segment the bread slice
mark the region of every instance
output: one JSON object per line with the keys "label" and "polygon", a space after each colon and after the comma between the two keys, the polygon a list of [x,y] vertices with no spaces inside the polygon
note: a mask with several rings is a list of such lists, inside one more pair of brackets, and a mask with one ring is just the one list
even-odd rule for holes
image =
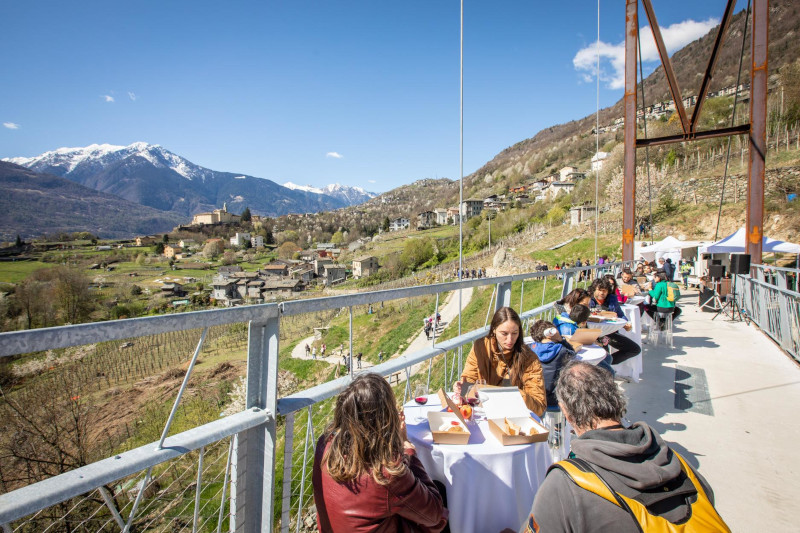
{"label": "bread slice", "polygon": [[520,426],[515,424],[507,419],[509,418],[504,418],[504,429],[506,433],[513,436],[520,435]]}

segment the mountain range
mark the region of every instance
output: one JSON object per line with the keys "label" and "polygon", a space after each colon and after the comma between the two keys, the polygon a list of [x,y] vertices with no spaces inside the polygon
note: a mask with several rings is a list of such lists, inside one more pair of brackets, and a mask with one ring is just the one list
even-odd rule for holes
{"label": "mountain range", "polygon": [[295,213],[326,211],[363,202],[376,195],[361,189],[334,184],[319,190],[295,187],[285,187],[267,179],[234,173],[214,171],[195,164],[157,145],[138,142],[127,146],[118,146],[106,144],[75,148],[61,148],[30,158],[16,157],[2,160],[26,167],[36,172],[59,176],[98,191],[112,194],[134,203],[186,216],[220,207],[225,203],[234,214],[248,207],[255,214],[274,216]]}
{"label": "mountain range", "polygon": [[55,175],[39,173],[12,163],[0,161],[0,189],[3,193],[0,197],[0,240],[13,241],[18,234],[25,239],[46,234],[68,233],[86,231],[104,238],[124,238],[139,234],[149,234],[167,230],[185,221],[184,217],[176,213],[162,211],[133,203],[110,194],[100,192]]}

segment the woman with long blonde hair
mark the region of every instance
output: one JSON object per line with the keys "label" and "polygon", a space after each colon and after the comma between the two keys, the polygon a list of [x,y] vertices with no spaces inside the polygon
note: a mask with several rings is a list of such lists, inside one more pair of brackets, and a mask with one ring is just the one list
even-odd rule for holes
{"label": "woman with long blonde hair", "polygon": [[372,533],[417,531],[425,533],[439,533],[447,524],[447,510],[443,507],[442,497],[417,457],[414,446],[407,440],[403,416],[398,411],[393,391],[384,378],[374,373],[366,373],[357,377],[337,398],[333,421],[317,443],[313,471],[314,496],[318,514],[318,528],[320,532]]}

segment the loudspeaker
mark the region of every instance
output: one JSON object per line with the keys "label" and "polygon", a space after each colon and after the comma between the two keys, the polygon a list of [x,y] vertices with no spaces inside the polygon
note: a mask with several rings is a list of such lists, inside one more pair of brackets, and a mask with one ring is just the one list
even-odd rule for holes
{"label": "loudspeaker", "polygon": [[720,265],[722,264],[722,260],[720,259],[712,259],[711,264],[714,265]]}
{"label": "loudspeaker", "polygon": [[720,279],[724,277],[725,273],[725,267],[722,265],[710,265],[708,268],[708,272],[709,276],[713,279]]}
{"label": "loudspeaker", "polygon": [[751,256],[748,254],[731,254],[730,259],[730,270],[731,274],[749,274],[750,268],[750,260]]}

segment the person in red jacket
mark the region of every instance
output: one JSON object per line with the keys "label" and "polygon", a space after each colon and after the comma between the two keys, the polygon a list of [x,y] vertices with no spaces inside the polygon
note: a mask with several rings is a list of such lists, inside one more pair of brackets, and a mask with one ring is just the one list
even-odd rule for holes
{"label": "person in red jacket", "polygon": [[404,419],[397,409],[395,397],[391,388],[384,378],[374,373],[367,373],[359,376],[338,396],[332,423],[317,442],[312,478],[314,495],[318,516],[318,530],[323,533],[362,533],[409,532],[438,533],[446,527],[448,514],[436,485],[430,479],[416,455],[414,446],[407,440]]}

